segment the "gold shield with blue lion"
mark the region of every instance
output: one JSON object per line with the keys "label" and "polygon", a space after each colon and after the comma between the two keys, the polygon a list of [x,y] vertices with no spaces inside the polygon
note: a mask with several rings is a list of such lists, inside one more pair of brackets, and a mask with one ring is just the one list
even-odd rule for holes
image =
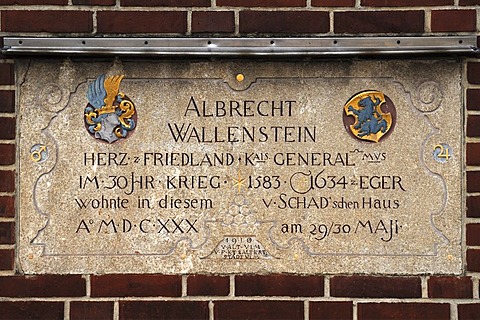
{"label": "gold shield with blue lion", "polygon": [[359,93],[354,96],[345,104],[344,108],[345,116],[355,118],[354,123],[347,123],[344,116],[344,122],[351,135],[362,140],[374,142],[378,142],[393,130],[396,114],[392,101],[381,92],[379,91],[365,91]]}
{"label": "gold shield with blue lion", "polygon": [[136,127],[136,113],[134,104],[124,93],[119,91],[120,84],[125,75],[110,76],[100,75],[89,85],[87,95],[89,103],[85,109],[84,114],[85,123],[89,133],[97,139],[112,143],[127,137]]}

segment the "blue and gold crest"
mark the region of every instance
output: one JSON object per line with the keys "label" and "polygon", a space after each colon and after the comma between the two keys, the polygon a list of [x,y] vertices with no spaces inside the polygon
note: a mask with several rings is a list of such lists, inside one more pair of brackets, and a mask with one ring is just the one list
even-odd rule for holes
{"label": "blue and gold crest", "polygon": [[87,96],[89,103],[85,109],[85,123],[90,134],[96,138],[112,143],[120,139],[126,138],[131,131],[135,129],[136,123],[135,124],[136,113],[134,104],[124,93],[119,91],[120,83],[124,77],[123,75],[106,77],[105,75],[99,75],[89,86]]}
{"label": "blue and gold crest", "polygon": [[[379,91],[366,91],[358,93],[354,96],[345,104],[344,109],[346,116],[352,116],[356,119],[353,124],[346,124],[346,126],[352,135],[359,139],[368,141],[377,142],[391,130],[394,123],[394,117],[396,113],[390,99],[381,92]],[[394,112],[388,112],[390,110]]]}

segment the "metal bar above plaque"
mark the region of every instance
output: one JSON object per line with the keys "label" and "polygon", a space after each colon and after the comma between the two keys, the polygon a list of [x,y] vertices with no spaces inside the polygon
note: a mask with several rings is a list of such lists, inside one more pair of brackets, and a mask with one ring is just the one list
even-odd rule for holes
{"label": "metal bar above plaque", "polygon": [[461,238],[463,141],[461,63],[457,60],[269,62],[265,61],[124,61],[117,59],[111,62],[74,61],[70,59],[18,60],[16,64],[19,98],[19,265],[25,273],[244,273],[260,272],[420,274],[425,273],[457,274],[462,272]]}
{"label": "metal bar above plaque", "polygon": [[263,57],[268,56],[301,56],[334,57],[368,55],[420,55],[439,54],[462,55],[472,54],[478,52],[476,36],[467,35],[463,36],[409,37],[347,37],[325,38],[65,38],[5,37],[3,52],[8,55],[90,55],[97,56],[101,55],[152,56],[169,56],[173,57],[198,56],[206,57],[221,56]]}

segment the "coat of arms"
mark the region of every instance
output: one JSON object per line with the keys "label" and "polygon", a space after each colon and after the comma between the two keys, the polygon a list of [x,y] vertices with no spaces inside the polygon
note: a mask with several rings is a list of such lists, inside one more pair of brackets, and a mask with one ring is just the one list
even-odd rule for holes
{"label": "coat of arms", "polygon": [[124,93],[119,91],[120,84],[124,76],[111,76],[99,75],[89,86],[87,96],[89,103],[85,109],[85,123],[90,134],[96,138],[112,143],[127,136],[136,126],[135,120],[136,116],[135,107],[133,103]]}
{"label": "coat of arms", "polygon": [[355,121],[353,124],[347,125],[352,135],[360,139],[375,142],[379,142],[379,140],[391,130],[394,123],[394,118],[391,112],[382,109],[383,106],[387,104],[387,100],[389,101],[390,109],[394,108],[391,102],[382,92],[376,91],[364,91],[354,96],[345,104],[344,109],[346,115],[355,117]]}

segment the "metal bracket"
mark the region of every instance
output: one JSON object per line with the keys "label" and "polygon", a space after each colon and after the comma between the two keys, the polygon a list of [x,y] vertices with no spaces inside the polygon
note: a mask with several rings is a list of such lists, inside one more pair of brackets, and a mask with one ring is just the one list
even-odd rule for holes
{"label": "metal bracket", "polygon": [[6,55],[79,55],[96,56],[100,55],[153,56],[199,56],[203,57],[222,56],[248,57],[253,56],[303,56],[332,57],[374,55],[391,55],[414,54],[424,55],[433,54],[445,54],[464,55],[478,52],[476,36],[471,35],[465,36],[409,37],[354,37],[322,38],[49,38],[27,37],[5,37],[2,52]]}

